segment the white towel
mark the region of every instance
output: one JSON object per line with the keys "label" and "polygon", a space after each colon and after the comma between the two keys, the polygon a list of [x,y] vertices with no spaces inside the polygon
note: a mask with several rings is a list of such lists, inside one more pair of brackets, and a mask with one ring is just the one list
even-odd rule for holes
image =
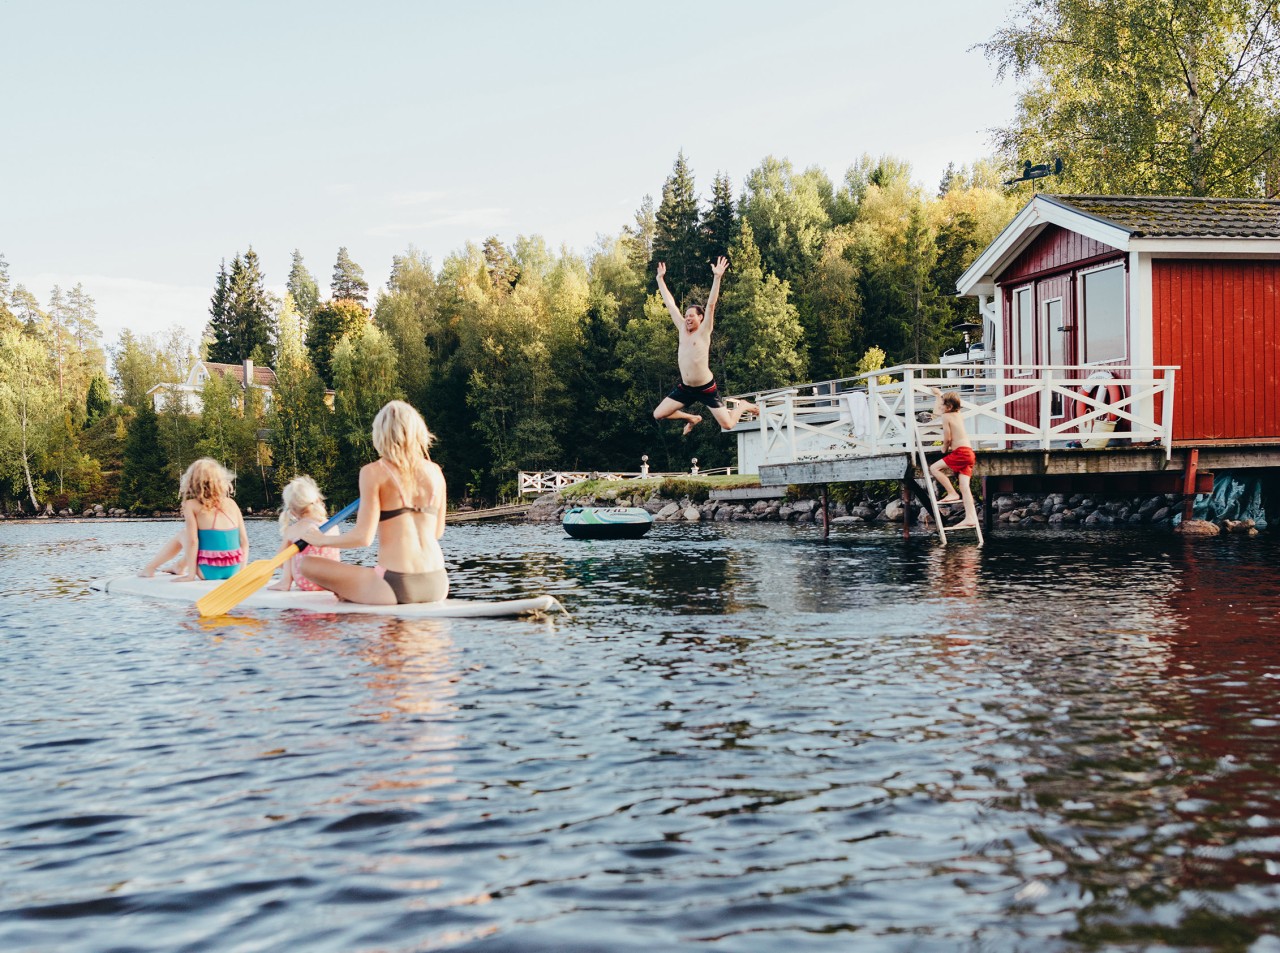
{"label": "white towel", "polygon": [[847,394],[851,424],[851,430],[854,437],[859,438],[866,438],[870,433],[870,410],[869,403],[866,393],[861,391],[855,391]]}

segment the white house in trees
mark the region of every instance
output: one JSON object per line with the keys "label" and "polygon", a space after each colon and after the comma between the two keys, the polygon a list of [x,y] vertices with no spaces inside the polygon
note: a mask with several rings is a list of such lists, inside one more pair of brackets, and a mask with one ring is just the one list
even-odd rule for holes
{"label": "white house in trees", "polygon": [[198,414],[202,408],[201,391],[206,381],[213,375],[233,378],[244,391],[251,387],[262,390],[263,410],[270,410],[276,376],[272,369],[264,367],[255,367],[252,360],[246,359],[240,364],[229,364],[204,361],[194,362],[186,380],[178,383],[159,383],[148,391],[157,414],[161,411],[170,395],[177,394],[182,396],[190,413]]}

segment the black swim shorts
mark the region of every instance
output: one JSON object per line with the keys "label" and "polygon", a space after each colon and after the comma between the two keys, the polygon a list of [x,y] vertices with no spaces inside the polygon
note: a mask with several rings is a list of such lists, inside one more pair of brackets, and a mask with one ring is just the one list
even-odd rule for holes
{"label": "black swim shorts", "polygon": [[691,386],[680,381],[667,396],[685,406],[695,402],[702,402],[709,410],[724,406],[719,396],[716,383],[713,378],[710,382],[699,386]]}

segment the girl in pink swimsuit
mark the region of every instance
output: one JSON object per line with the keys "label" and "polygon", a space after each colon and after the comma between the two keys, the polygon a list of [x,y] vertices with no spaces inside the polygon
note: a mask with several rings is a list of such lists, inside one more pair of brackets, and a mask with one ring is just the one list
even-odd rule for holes
{"label": "girl in pink swimsuit", "polygon": [[[317,528],[327,517],[324,498],[314,481],[309,476],[300,476],[291,481],[282,492],[283,505],[279,520],[283,542],[282,549],[291,546],[299,537],[302,529]],[[302,557],[299,553],[284,564],[281,579],[267,588],[279,591],[289,591],[293,585],[304,591],[324,591],[322,587],[311,581],[300,573],[299,565]],[[339,551],[334,547],[322,546],[309,548],[307,552],[311,555],[336,561],[340,559]],[[327,535],[338,535],[339,530],[335,526],[327,531]]]}

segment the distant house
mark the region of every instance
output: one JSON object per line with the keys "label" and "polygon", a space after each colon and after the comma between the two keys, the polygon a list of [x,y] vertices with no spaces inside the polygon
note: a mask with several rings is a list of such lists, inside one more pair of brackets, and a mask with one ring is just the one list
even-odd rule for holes
{"label": "distant house", "polygon": [[263,410],[270,410],[276,379],[275,372],[270,368],[254,366],[253,360],[247,359],[240,364],[229,364],[204,361],[194,362],[186,380],[178,383],[160,383],[151,388],[148,392],[157,413],[163,410],[166,400],[172,395],[181,395],[184,399],[189,412],[193,414],[200,413],[202,406],[201,394],[204,384],[211,376],[230,377],[244,390],[250,387],[262,390]]}

